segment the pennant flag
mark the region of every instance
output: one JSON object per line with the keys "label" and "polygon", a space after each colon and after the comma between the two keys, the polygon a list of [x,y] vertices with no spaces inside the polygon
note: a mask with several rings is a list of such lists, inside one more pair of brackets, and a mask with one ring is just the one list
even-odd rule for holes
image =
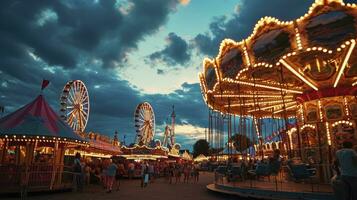
{"label": "pennant flag", "polygon": [[45,89],[49,84],[51,82],[49,80],[45,80],[45,79],[42,81],[42,85],[41,90]]}

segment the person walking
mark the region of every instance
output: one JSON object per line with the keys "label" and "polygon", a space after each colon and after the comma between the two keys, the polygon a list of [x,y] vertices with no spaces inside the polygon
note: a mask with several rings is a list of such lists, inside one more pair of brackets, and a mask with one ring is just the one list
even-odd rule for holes
{"label": "person walking", "polygon": [[85,168],[84,166],[85,180],[85,184],[88,185],[90,184],[90,181],[91,169],[88,162],[87,164],[86,162]]}
{"label": "person walking", "polygon": [[155,172],[153,163],[149,163],[148,168],[149,177],[150,183],[153,183],[155,178]]}
{"label": "person walking", "polygon": [[144,186],[145,172],[147,167],[145,162],[143,161],[141,164],[141,185],[142,189]]}
{"label": "person walking", "polygon": [[168,169],[168,173],[169,183],[172,184],[172,180],[175,175],[175,169],[173,165],[171,164],[169,165],[167,171]]}
{"label": "person walking", "polygon": [[183,169],[184,173],[184,183],[188,183],[189,181],[189,180],[191,173],[191,168],[189,167],[192,167],[188,164],[185,164]]}
{"label": "person walking", "polygon": [[128,175],[130,180],[133,178],[135,169],[135,164],[132,162],[131,161],[128,165]]}
{"label": "person walking", "polygon": [[117,170],[117,166],[110,158],[110,163],[106,171],[106,185],[107,193],[111,193],[112,189],[112,188],[116,174]]}
{"label": "person walking", "polygon": [[118,169],[117,167],[117,172],[115,178],[115,182],[117,187],[117,191],[121,190],[120,189],[120,184],[121,184],[120,182],[123,177],[125,172],[125,168],[123,163],[120,163],[117,165]]}
{"label": "person walking", "polygon": [[341,176],[341,180],[348,186],[343,188],[345,188],[345,199],[343,200],[357,200],[357,155],[356,151],[352,148],[353,146],[351,142],[347,141],[346,141],[342,143],[342,148],[336,152],[336,160],[335,162],[340,171]]}
{"label": "person walking", "polygon": [[79,152],[78,151],[75,155],[74,163],[73,168],[75,180],[76,186],[77,191],[83,191],[82,169],[81,160],[81,156]]}
{"label": "person walking", "polygon": [[141,187],[143,188],[147,186],[149,181],[149,167],[147,163],[145,162],[144,161],[141,165]]}
{"label": "person walking", "polygon": [[194,178],[194,182],[196,182],[196,184],[199,180],[199,170],[197,166],[194,166],[193,169]]}

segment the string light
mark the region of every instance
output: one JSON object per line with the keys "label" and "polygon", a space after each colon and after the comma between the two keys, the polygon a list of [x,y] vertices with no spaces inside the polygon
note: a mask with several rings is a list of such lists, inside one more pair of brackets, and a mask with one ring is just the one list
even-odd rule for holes
{"label": "string light", "polygon": [[350,115],[348,107],[347,97],[344,97],[344,101],[345,111],[347,116],[350,117]]}
{"label": "string light", "polygon": [[300,51],[303,47],[302,46],[300,35],[298,28],[295,28],[295,31],[296,35],[295,33],[296,38],[297,46]]}
{"label": "string light", "polygon": [[245,81],[229,79],[230,78],[226,78],[222,80],[231,83],[235,83],[245,85],[256,87],[270,89],[274,90],[281,91],[281,90],[287,92],[299,94],[302,94],[303,92],[299,90],[289,89],[288,89],[277,87],[261,84]]}
{"label": "string light", "polygon": [[299,72],[295,71],[296,70],[285,61],[282,59],[280,59],[279,62],[281,63],[290,71],[303,81],[315,90],[318,91],[318,88],[309,81],[302,76]]}
{"label": "string light", "polygon": [[303,106],[301,103],[300,108],[301,118],[301,122],[304,122],[304,113]]}
{"label": "string light", "polygon": [[323,116],[321,102],[319,99],[318,101],[319,115],[321,123],[323,120]]}
{"label": "string light", "polygon": [[[250,102],[244,103],[244,106],[250,106],[258,104],[270,104],[283,103],[284,101],[282,100],[268,100],[270,101],[266,101]],[[236,104],[224,105],[224,107],[236,107],[243,106],[243,104],[239,103],[240,104]],[[285,103],[287,103],[294,102],[292,100],[285,100]]]}
{"label": "string light", "polygon": [[[274,105],[260,108],[259,110],[259,108],[247,111],[248,113],[250,112],[254,112],[260,110],[265,110],[277,107],[282,107],[284,106],[284,104],[278,104],[280,105]],[[290,105],[295,104],[297,103],[294,101],[292,102],[285,103],[285,104],[286,105]]]}
{"label": "string light", "polygon": [[332,127],[334,127],[340,124],[345,124],[351,126],[353,125],[353,123],[349,121],[345,120],[339,120],[341,121],[334,122],[332,125]]}
{"label": "string light", "polygon": [[351,55],[355,46],[355,40],[351,40],[351,44],[349,49],[343,61],[341,66],[340,67],[338,74],[334,83],[334,87],[336,88],[344,70]]}
{"label": "string light", "polygon": [[[232,97],[241,97],[245,98],[243,97],[252,98],[256,97],[259,98],[281,98],[281,96],[277,95],[266,95],[262,94],[256,95],[240,94],[223,94],[221,95],[217,94],[213,96],[216,97],[223,97],[227,98]],[[285,97],[289,98],[293,98],[293,96],[291,95],[286,95]]]}
{"label": "string light", "polygon": [[278,110],[273,112],[275,114],[282,112],[286,110],[288,110],[292,109],[296,107],[296,105],[292,105],[294,106],[286,107],[288,108]]}
{"label": "string light", "polygon": [[290,146],[293,151],[293,145],[292,134],[298,130],[294,127],[294,128],[291,129],[287,131],[289,138],[290,142]]}
{"label": "string light", "polygon": [[300,128],[301,130],[301,131],[305,129],[306,128],[310,128],[314,129],[317,127],[314,125],[310,124],[306,124],[304,125]]}
{"label": "string light", "polygon": [[326,130],[327,137],[328,145],[331,145],[331,138],[330,134],[329,123],[327,122],[325,122]]}

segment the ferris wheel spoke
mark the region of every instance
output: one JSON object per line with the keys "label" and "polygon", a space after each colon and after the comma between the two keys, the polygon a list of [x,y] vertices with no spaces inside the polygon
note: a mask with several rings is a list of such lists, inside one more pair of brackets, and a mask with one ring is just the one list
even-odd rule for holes
{"label": "ferris wheel spoke", "polygon": [[75,102],[75,98],[73,92],[73,90],[70,90],[69,95],[70,98],[68,98],[72,103],[73,105]]}
{"label": "ferris wheel spoke", "polygon": [[81,103],[87,102],[88,104],[88,101],[85,101],[88,99],[88,95],[83,94],[81,99]]}
{"label": "ferris wheel spoke", "polygon": [[88,96],[88,94],[86,88],[83,86],[81,90],[81,95],[82,99],[89,97]]}
{"label": "ferris wheel spoke", "polygon": [[67,113],[67,116],[72,114],[75,110],[74,108],[72,111],[71,109],[71,111]]}
{"label": "ferris wheel spoke", "polygon": [[143,124],[139,129],[141,131],[147,127],[148,125],[147,124]]}
{"label": "ferris wheel spoke", "polygon": [[136,119],[142,122],[145,122],[145,120],[141,118],[138,118]]}
{"label": "ferris wheel spoke", "polygon": [[81,111],[81,115],[80,115],[84,126],[84,124],[85,124],[87,120],[86,117],[86,113],[85,113]]}
{"label": "ferris wheel spoke", "polygon": [[80,110],[83,115],[88,116],[88,113],[83,111],[84,110]]}
{"label": "ferris wheel spoke", "polygon": [[141,112],[140,111],[140,115],[143,120],[145,120],[145,114]]}

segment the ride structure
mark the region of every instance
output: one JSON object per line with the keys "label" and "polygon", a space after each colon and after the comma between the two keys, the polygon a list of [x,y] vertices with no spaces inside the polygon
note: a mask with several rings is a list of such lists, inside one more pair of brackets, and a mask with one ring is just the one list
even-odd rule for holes
{"label": "ride structure", "polygon": [[153,140],[155,133],[155,116],[154,111],[151,105],[147,102],[143,102],[143,103],[138,104],[135,110],[134,114],[134,118],[136,133],[135,142],[136,144],[147,145]]}
{"label": "ride structure", "polygon": [[83,135],[89,118],[90,107],[89,96],[88,91],[84,83],[80,80],[73,80],[66,83],[61,94],[60,101],[60,115],[62,120],[66,121],[73,130],[77,133]]}
{"label": "ride structure", "polygon": [[[254,156],[264,157],[267,150],[280,149],[285,157],[289,158],[298,157],[304,161],[316,163],[321,170],[319,175],[327,178],[330,174],[328,167],[332,162],[336,151],[344,141],[351,141],[356,148],[357,142],[356,124],[357,116],[357,52],[356,47],[357,25],[357,13],[356,4],[346,4],[341,0],[316,0],[305,15],[293,21],[283,21],[270,17],[264,17],[256,25],[253,32],[249,37],[238,42],[230,39],[223,40],[220,46],[219,54],[213,59],[203,59],[203,72],[199,74],[203,98],[209,108],[210,113],[218,113],[230,116],[227,129],[232,133],[232,124],[234,130],[251,138],[254,142],[255,152]],[[218,125],[209,118],[209,124],[208,138],[211,137]],[[239,124],[235,118],[239,116]]]}
{"label": "ride structure", "polygon": [[176,116],[174,106],[172,106],[171,121],[171,127],[167,124],[165,127],[164,136],[162,144],[164,147],[168,147],[170,148],[174,146],[175,142],[175,120]]}

